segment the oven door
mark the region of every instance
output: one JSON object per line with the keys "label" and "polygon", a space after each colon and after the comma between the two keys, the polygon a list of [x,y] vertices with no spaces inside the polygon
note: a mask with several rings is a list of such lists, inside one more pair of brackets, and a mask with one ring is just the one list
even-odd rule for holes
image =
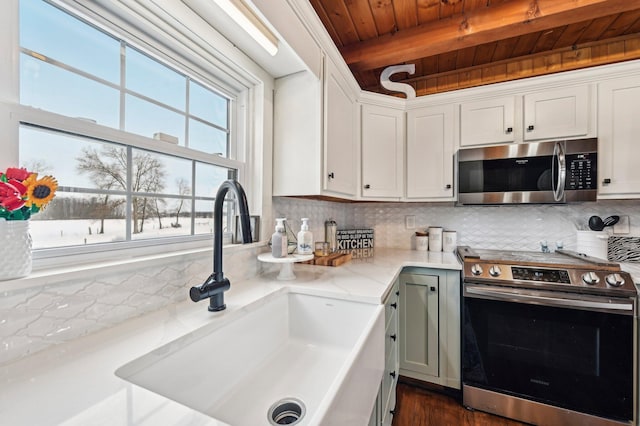
{"label": "oven door", "polygon": [[517,289],[487,285],[465,283],[463,303],[463,384],[575,411],[622,421],[632,421],[634,408],[634,322],[635,302],[631,299],[614,299],[603,297]]}

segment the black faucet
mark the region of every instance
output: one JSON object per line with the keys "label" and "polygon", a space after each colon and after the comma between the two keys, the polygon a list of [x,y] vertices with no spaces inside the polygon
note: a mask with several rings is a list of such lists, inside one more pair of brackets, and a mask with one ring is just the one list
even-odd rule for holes
{"label": "black faucet", "polygon": [[215,198],[214,211],[214,223],[213,272],[202,285],[191,288],[189,294],[192,301],[197,302],[208,297],[210,298],[210,302],[208,310],[212,312],[224,310],[226,306],[224,302],[224,292],[230,288],[230,281],[224,277],[222,269],[222,212],[224,199],[229,189],[233,191],[237,200],[239,208],[239,215],[243,239],[244,244],[252,242],[249,210],[245,193],[241,185],[236,180],[227,180],[220,185]]}

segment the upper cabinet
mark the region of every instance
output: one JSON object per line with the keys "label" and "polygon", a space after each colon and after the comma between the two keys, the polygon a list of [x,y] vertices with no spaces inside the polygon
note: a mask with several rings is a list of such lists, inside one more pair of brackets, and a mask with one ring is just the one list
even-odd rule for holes
{"label": "upper cabinet", "polygon": [[323,190],[353,196],[357,193],[357,185],[359,158],[357,134],[358,112],[358,106],[353,95],[349,90],[346,82],[340,74],[334,70],[333,64],[329,60],[326,75],[324,112],[325,122],[324,131],[325,135],[324,156],[324,183]]}
{"label": "upper cabinet", "polygon": [[462,103],[460,108],[461,120],[461,133],[460,146],[464,147],[484,144],[507,143],[515,141],[514,125],[515,119],[515,110],[516,96],[507,96],[478,101]]}
{"label": "upper cabinet", "polygon": [[607,81],[599,84],[598,89],[599,106],[598,106],[599,152],[598,156],[599,198],[637,198],[640,194],[640,170],[638,166],[637,155],[640,145],[638,138],[640,134],[640,120],[637,115],[640,110],[640,78],[636,76]]}
{"label": "upper cabinet", "polygon": [[373,199],[394,199],[398,200],[402,197],[404,188],[403,172],[405,134],[404,111],[388,107],[362,104],[362,198]]}
{"label": "upper cabinet", "polygon": [[587,84],[576,86],[536,91],[519,96],[499,97],[470,102],[462,102],[460,109],[461,130],[460,147],[479,145],[518,142],[525,142],[537,140],[573,138],[591,136],[595,136],[594,104],[595,100],[591,95],[592,85]]}
{"label": "upper cabinet", "polygon": [[327,59],[323,79],[318,80],[314,74],[309,72],[302,72],[277,79],[275,85],[274,106],[273,196],[297,196],[320,195],[347,198],[353,198],[357,195],[359,162],[358,124],[359,118],[355,94],[330,60]]}
{"label": "upper cabinet", "polygon": [[524,140],[533,140],[587,136],[590,130],[590,117],[592,109],[591,105],[590,85],[577,86],[532,93],[524,96]]}
{"label": "upper cabinet", "polygon": [[454,179],[454,138],[456,109],[454,105],[428,107],[407,111],[406,174],[406,199],[413,201],[453,201],[454,193],[453,185]]}

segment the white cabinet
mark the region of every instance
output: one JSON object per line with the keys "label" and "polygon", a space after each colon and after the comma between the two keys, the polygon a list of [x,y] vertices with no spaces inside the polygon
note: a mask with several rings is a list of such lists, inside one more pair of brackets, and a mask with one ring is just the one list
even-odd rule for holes
{"label": "white cabinet", "polygon": [[391,426],[396,404],[396,389],[399,372],[399,359],[398,355],[399,329],[398,325],[399,307],[399,282],[397,279],[385,301],[385,368],[376,403],[370,419],[369,425],[387,426]]}
{"label": "white cabinet", "polygon": [[454,118],[456,111],[454,105],[444,105],[407,111],[406,175],[406,199],[413,201],[417,200],[434,201],[453,201],[454,192],[453,188],[454,176]]}
{"label": "white cabinet", "polygon": [[402,197],[404,190],[403,170],[404,156],[404,111],[382,106],[362,104],[362,198],[381,199],[394,199],[398,200]]}
{"label": "white cabinet", "polygon": [[591,87],[587,85],[578,86],[532,93],[524,96],[524,140],[536,140],[558,138],[568,138],[588,135],[590,129],[589,125],[590,121],[591,104],[590,93]]}
{"label": "white cabinet", "polygon": [[327,60],[323,80],[318,80],[311,72],[302,72],[277,79],[275,84],[274,109],[273,196],[296,196],[323,195],[353,198],[357,195],[359,162],[358,126],[359,117],[355,94],[330,60]]}
{"label": "white cabinet", "polygon": [[637,198],[640,194],[640,167],[638,167],[638,152],[640,152],[640,118],[638,114],[640,110],[640,77],[635,76],[603,82],[599,84],[598,89],[598,133],[599,151],[598,156],[599,198]]}
{"label": "white cabinet", "polygon": [[462,103],[460,107],[461,123],[460,129],[461,133],[460,138],[460,143],[461,147],[487,144],[515,142],[514,128],[515,124],[515,112],[516,96],[507,96],[484,100]]}
{"label": "white cabinet", "polygon": [[357,139],[358,108],[355,98],[349,91],[348,85],[329,60],[325,81],[325,99],[324,108],[325,124],[324,128],[325,140],[324,156],[325,160],[324,181],[324,189],[329,192],[355,196],[357,192],[357,182],[359,167],[359,155]]}
{"label": "white cabinet", "polygon": [[460,107],[460,147],[490,144],[520,142],[549,139],[559,139],[595,136],[594,121],[595,100],[591,94],[592,86],[588,84],[537,91],[517,96],[507,96],[462,103]]}
{"label": "white cabinet", "polygon": [[405,268],[400,276],[400,315],[399,334],[400,375],[457,389],[461,389],[460,340],[460,284],[459,271],[437,270],[422,268]]}

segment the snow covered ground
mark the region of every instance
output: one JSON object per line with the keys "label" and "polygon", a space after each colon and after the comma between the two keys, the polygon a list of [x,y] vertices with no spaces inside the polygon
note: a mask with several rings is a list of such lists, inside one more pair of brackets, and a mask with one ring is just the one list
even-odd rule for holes
{"label": "snow covered ground", "polygon": [[[100,221],[92,219],[84,220],[30,220],[30,233],[32,237],[34,249],[66,246],[91,244],[120,241],[124,241],[126,233],[126,219],[106,219],[104,226],[104,234],[99,234]],[[190,222],[188,218],[180,218],[180,227],[172,227],[171,224],[176,218],[163,218],[161,230],[157,218],[145,220],[142,233],[133,234],[132,238],[136,240],[170,236],[190,235]],[[195,234],[213,233],[213,219],[197,218],[195,224]]]}

